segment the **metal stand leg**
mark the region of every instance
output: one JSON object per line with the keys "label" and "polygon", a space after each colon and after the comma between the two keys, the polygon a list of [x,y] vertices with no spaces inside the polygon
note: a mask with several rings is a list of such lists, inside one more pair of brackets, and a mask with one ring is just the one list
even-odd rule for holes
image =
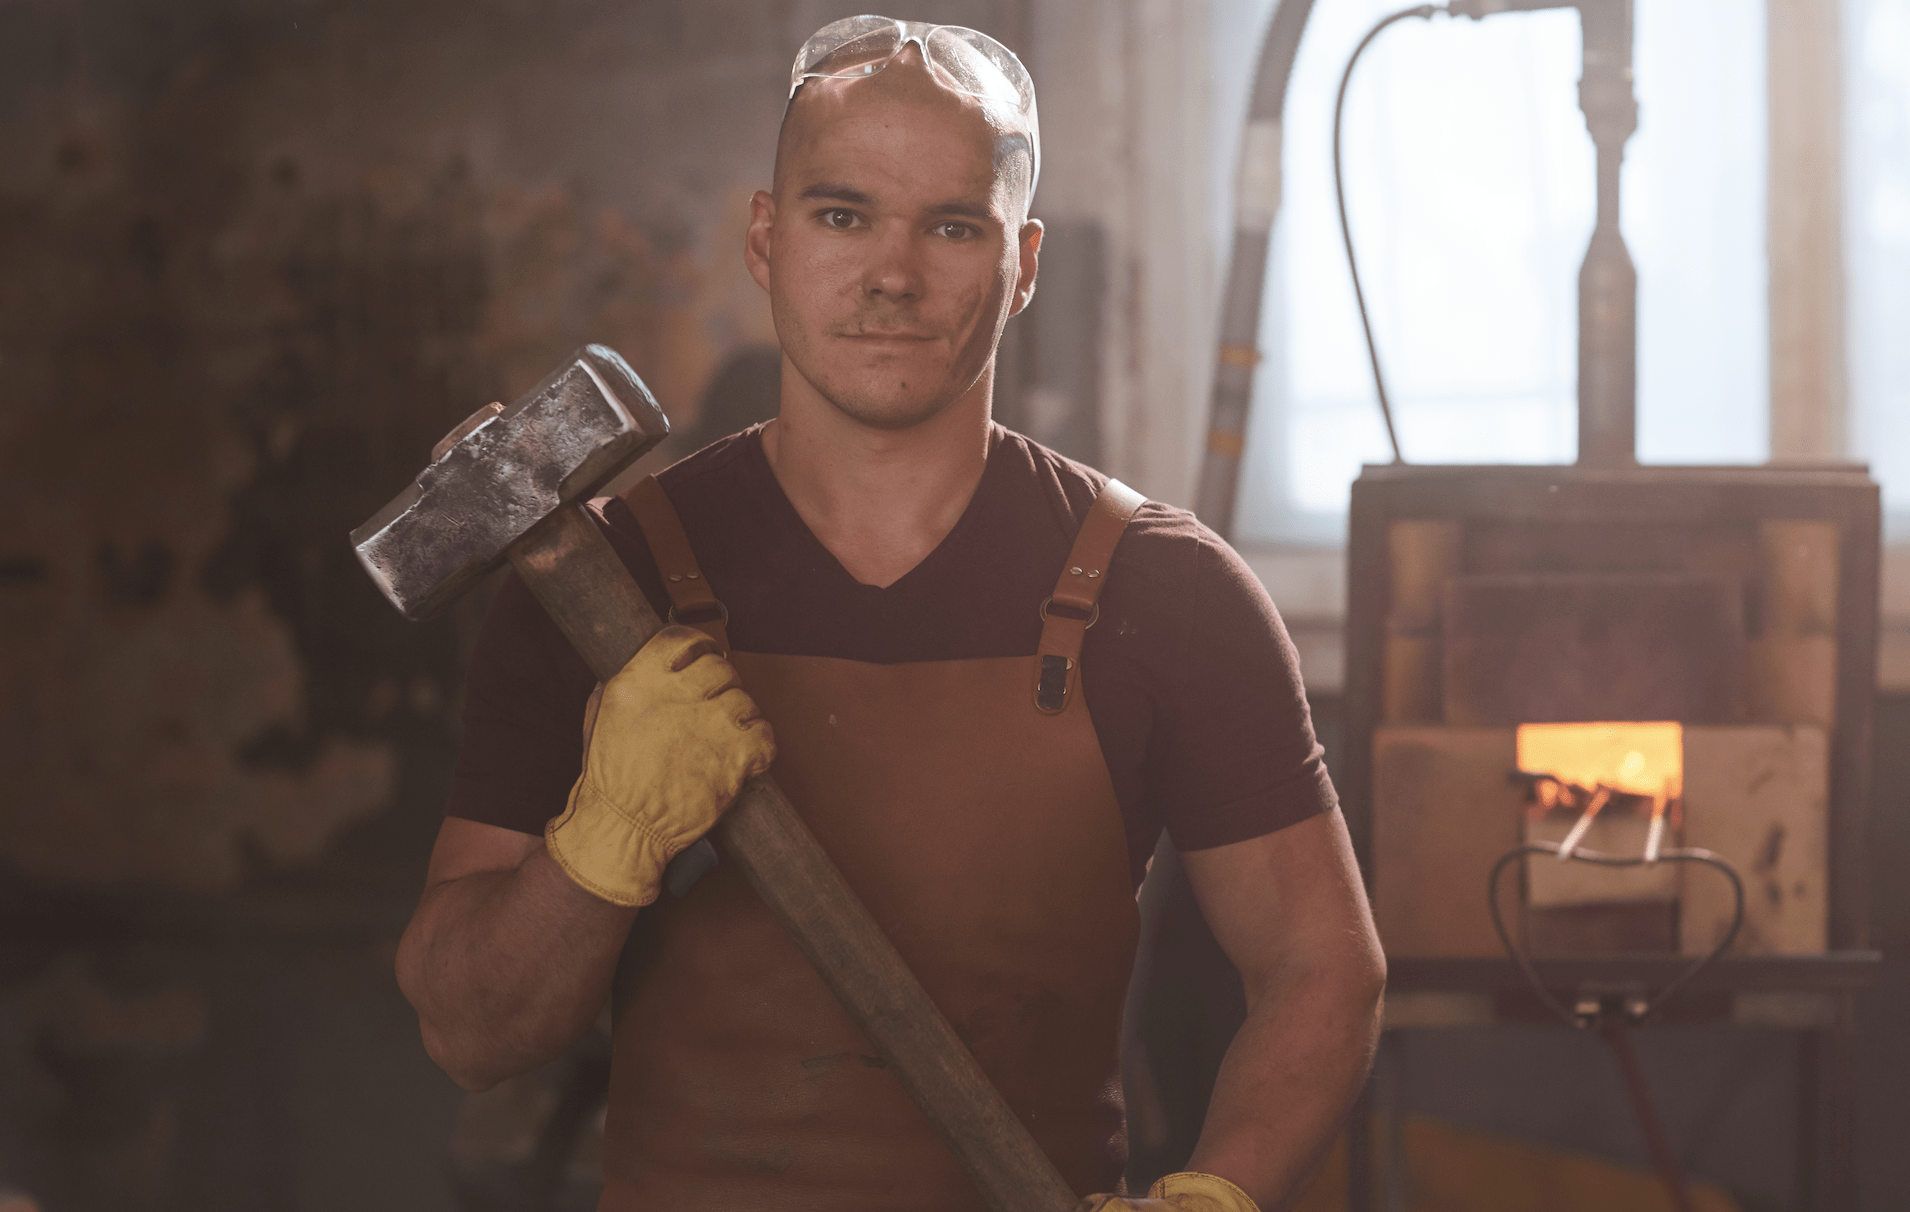
{"label": "metal stand leg", "polygon": [[1381,1206],[1385,1212],[1406,1212],[1408,1185],[1407,1161],[1403,1133],[1407,1079],[1405,1038],[1399,1031],[1382,1034],[1380,1064],[1376,1067],[1381,1183]]}
{"label": "metal stand leg", "polygon": [[1835,1212],[1857,1212],[1857,1097],[1855,996],[1841,997],[1835,1025],[1825,1034],[1819,1076],[1823,1102],[1821,1144],[1823,1171],[1819,1185],[1826,1207]]}
{"label": "metal stand leg", "polygon": [[1856,1163],[1857,1101],[1855,995],[1847,994],[1839,998],[1834,1022],[1828,1028],[1805,1033],[1800,1049],[1798,1206],[1816,1212],[1855,1212],[1857,1205]]}
{"label": "metal stand leg", "polygon": [[1347,1175],[1347,1212],[1376,1212],[1373,1173],[1373,1121],[1375,1094],[1375,1080],[1370,1075],[1355,1104],[1348,1124]]}
{"label": "metal stand leg", "polygon": [[1821,1129],[1823,1031],[1811,1030],[1800,1033],[1798,1042],[1797,1143],[1797,1188],[1795,1206],[1813,1212],[1828,1212],[1830,1205],[1825,1198],[1825,1152]]}

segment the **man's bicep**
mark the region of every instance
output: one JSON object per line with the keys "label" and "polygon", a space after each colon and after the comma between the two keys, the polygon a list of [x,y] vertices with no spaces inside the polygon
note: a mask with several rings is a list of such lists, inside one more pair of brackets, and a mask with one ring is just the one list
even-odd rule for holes
{"label": "man's bicep", "polygon": [[430,859],[426,881],[427,890],[461,877],[482,872],[515,870],[528,857],[543,845],[542,837],[498,826],[456,817],[447,817],[442,824]]}
{"label": "man's bicep", "polygon": [[1250,988],[1291,971],[1346,964],[1374,966],[1381,962],[1365,893],[1341,813],[1330,810],[1267,834],[1231,844],[1180,853],[1194,894],[1213,934]]}
{"label": "man's bicep", "polygon": [[1283,830],[1334,807],[1334,794],[1314,731],[1296,654],[1271,598],[1239,556],[1215,537],[1198,545],[1180,622],[1183,638],[1171,682],[1158,704],[1151,741],[1152,776],[1167,806],[1167,824],[1177,846],[1185,850],[1216,848]]}

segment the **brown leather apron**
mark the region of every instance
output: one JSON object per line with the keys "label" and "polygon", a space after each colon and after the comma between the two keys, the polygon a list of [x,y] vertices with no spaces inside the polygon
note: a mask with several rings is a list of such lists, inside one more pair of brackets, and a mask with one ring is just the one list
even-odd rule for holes
{"label": "brown leather apron", "polygon": [[[776,729],[775,778],[995,1084],[1078,1194],[1115,1190],[1126,1150],[1118,1070],[1119,1023],[1138,930],[1123,821],[1089,715],[1078,691],[1078,654],[1115,544],[1142,498],[1116,482],[1095,503],[1049,603],[1027,603],[1047,620],[1036,656],[881,665],[839,659],[730,653],[745,685]],[[614,987],[614,1060],[605,1146],[603,1210],[979,1210],[983,1205],[944,1143],[732,863],[723,863],[681,899],[667,897],[641,913]],[[699,571],[672,505],[653,479],[626,494],[673,598],[672,616],[702,627],[727,649],[724,612]]]}

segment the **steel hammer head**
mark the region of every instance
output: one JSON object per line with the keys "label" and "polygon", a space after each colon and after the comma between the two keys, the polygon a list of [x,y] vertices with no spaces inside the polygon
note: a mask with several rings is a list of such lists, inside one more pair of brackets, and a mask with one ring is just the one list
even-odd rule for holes
{"label": "steel hammer head", "polygon": [[355,552],[373,580],[406,618],[426,619],[456,599],[477,578],[503,560],[511,544],[557,510],[584,500],[669,433],[668,421],[647,388],[616,352],[602,345],[588,345],[508,408],[483,410],[453,434],[413,484],[350,535]]}

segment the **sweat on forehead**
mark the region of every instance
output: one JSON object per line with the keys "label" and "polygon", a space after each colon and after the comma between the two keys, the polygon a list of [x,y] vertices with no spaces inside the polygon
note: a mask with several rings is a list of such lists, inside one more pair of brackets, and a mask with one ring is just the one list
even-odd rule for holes
{"label": "sweat on forehead", "polygon": [[911,46],[886,69],[871,76],[845,80],[810,80],[797,90],[786,109],[778,139],[772,191],[783,197],[785,166],[803,140],[824,137],[832,123],[874,113],[909,115],[912,120],[969,123],[975,132],[990,140],[997,179],[1008,185],[1012,221],[1018,223],[1027,217],[1032,166],[1032,141],[1027,122],[1017,111],[950,89],[930,73]]}

